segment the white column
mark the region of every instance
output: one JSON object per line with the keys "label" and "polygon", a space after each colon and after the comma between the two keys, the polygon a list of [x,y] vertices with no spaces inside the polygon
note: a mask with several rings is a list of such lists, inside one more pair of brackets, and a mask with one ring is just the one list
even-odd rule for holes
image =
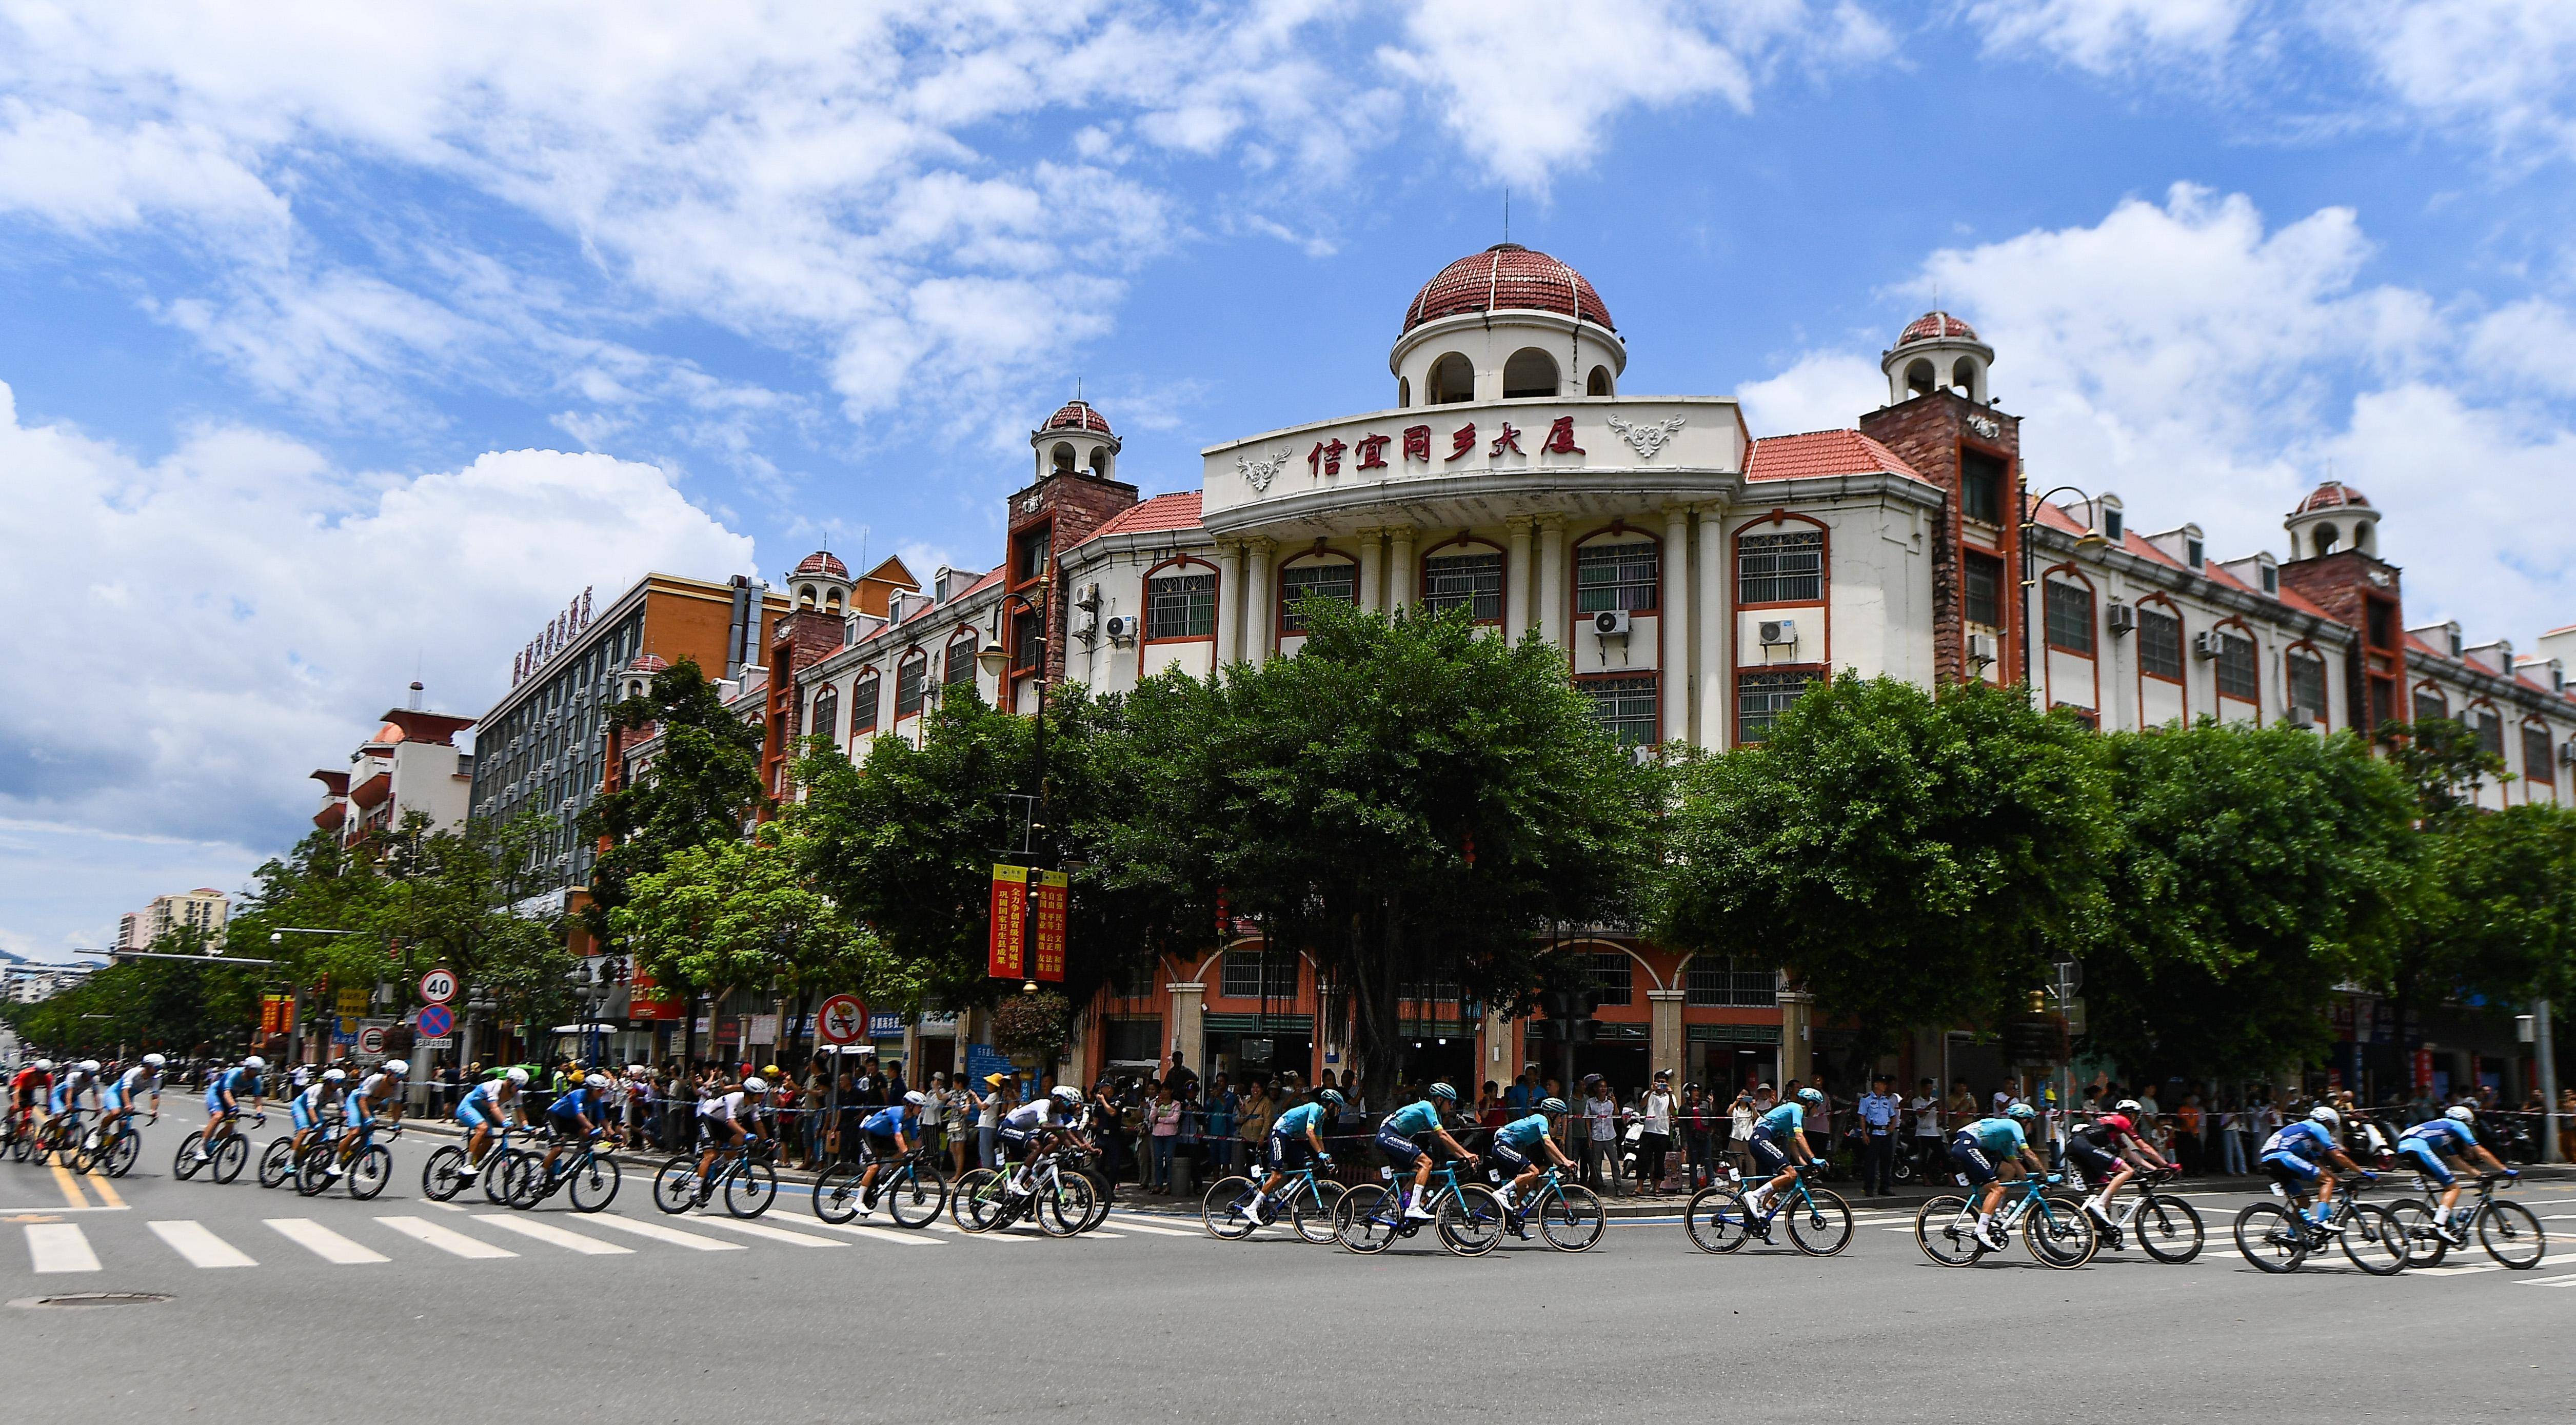
{"label": "white column", "polygon": [[1733,703],[1732,626],[1731,612],[1732,568],[1726,556],[1724,510],[1704,508],[1700,516],[1698,554],[1692,572],[1698,598],[1698,745],[1713,752],[1724,745],[1727,714]]}
{"label": "white column", "polygon": [[1419,601],[1419,574],[1415,557],[1416,531],[1409,526],[1389,527],[1390,558],[1386,602],[1390,610],[1415,607]]}
{"label": "white column", "polygon": [[1383,552],[1382,531],[1376,528],[1365,528],[1357,533],[1357,606],[1365,611],[1378,611],[1385,607],[1381,591],[1383,576]]}
{"label": "white column", "polygon": [[1658,674],[1662,700],[1662,733],[1666,740],[1685,741],[1689,738],[1691,646],[1688,635],[1691,586],[1689,575],[1690,506],[1674,505],[1665,510],[1665,530],[1661,548],[1662,585],[1659,610],[1662,632]]}
{"label": "white column", "polygon": [[1243,624],[1244,657],[1256,666],[1266,661],[1271,651],[1276,626],[1275,599],[1272,587],[1273,541],[1263,538],[1246,541],[1247,560]]}
{"label": "white column", "polygon": [[1221,669],[1237,660],[1240,655],[1241,641],[1238,635],[1243,603],[1242,562],[1240,546],[1224,543],[1216,549],[1215,560],[1220,572],[1214,650],[1216,668]]}
{"label": "white column", "polygon": [[1571,648],[1567,637],[1566,542],[1565,519],[1559,515],[1545,515],[1536,522],[1539,542],[1536,621],[1546,639],[1562,648]]}
{"label": "white column", "polygon": [[1533,539],[1529,520],[1516,519],[1509,522],[1505,613],[1503,628],[1507,641],[1516,642],[1533,623],[1531,593],[1534,572],[1531,567]]}

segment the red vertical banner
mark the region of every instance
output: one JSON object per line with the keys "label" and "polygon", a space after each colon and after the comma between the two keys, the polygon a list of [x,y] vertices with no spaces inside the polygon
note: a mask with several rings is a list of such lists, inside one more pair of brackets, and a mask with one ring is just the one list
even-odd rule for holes
{"label": "red vertical banner", "polygon": [[1036,917],[1033,980],[1060,983],[1064,978],[1069,877],[1063,872],[1039,872],[1036,895]]}
{"label": "red vertical banner", "polygon": [[2412,1063],[2414,1086],[2417,1090],[2430,1090],[2434,1081],[2433,1056],[2430,1050],[2416,1050],[2413,1055]]}
{"label": "red vertical banner", "polygon": [[1023,979],[1024,969],[1029,870],[1023,867],[997,864],[993,867],[987,973],[994,978]]}
{"label": "red vertical banner", "polygon": [[650,971],[639,965],[633,970],[629,984],[629,1018],[662,1021],[682,1018],[682,1007],[679,995],[663,989]]}

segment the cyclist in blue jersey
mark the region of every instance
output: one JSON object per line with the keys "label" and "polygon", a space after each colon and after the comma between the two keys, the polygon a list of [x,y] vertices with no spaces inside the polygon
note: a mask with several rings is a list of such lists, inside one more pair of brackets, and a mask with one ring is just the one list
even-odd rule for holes
{"label": "cyclist in blue jersey", "polygon": [[459,1183],[471,1183],[478,1174],[495,1125],[525,1127],[524,1106],[520,1094],[529,1077],[525,1068],[513,1067],[502,1073],[480,1081],[459,1100],[453,1117],[469,1131],[466,1158],[458,1173]]}
{"label": "cyclist in blue jersey", "polygon": [[345,1072],[333,1067],[325,1071],[289,1102],[290,1121],[294,1130],[290,1151],[290,1163],[301,1157],[311,1135],[323,1126],[326,1115],[337,1112],[345,1095]]}
{"label": "cyclist in blue jersey", "polygon": [[167,1059],[159,1053],[147,1053],[139,1064],[106,1083],[102,1093],[102,1114],[98,1127],[100,1142],[114,1128],[118,1120],[130,1118],[137,1100],[148,1096],[150,1103],[150,1121],[156,1122],[162,1088],[161,1071]]}
{"label": "cyclist in blue jersey", "polygon": [[80,1100],[84,1095],[95,1096],[99,1088],[100,1062],[94,1059],[87,1059],[71,1064],[52,1086],[49,1103],[49,1117],[59,1117],[67,1112],[78,1113],[81,1108]]}
{"label": "cyclist in blue jersey", "polygon": [[2518,1174],[2477,1141],[2474,1131],[2475,1112],[2468,1104],[2448,1108],[2445,1116],[2412,1126],[2401,1135],[2396,1148],[2399,1158],[2441,1189],[2438,1230],[2454,1245],[2465,1245],[2466,1229],[2453,1225],[2453,1215],[2463,1189],[2446,1160],[2459,1159],[2476,1168],[2517,1178]]}
{"label": "cyclist in blue jersey", "polygon": [[612,1084],[606,1070],[594,1070],[547,1106],[547,1117],[556,1134],[543,1162],[549,1176],[558,1158],[574,1144],[585,1141],[595,1132],[604,1130],[613,1138],[616,1132],[610,1121]]}
{"label": "cyclist in blue jersey", "polygon": [[1373,1143],[1390,1169],[1413,1168],[1413,1190],[1403,1214],[1409,1219],[1426,1222],[1435,1216],[1424,1203],[1434,1161],[1415,1140],[1417,1135],[1430,1134],[1450,1156],[1475,1163],[1478,1156],[1468,1152],[1442,1127],[1442,1105],[1456,1103],[1456,1089],[1444,1082],[1435,1082],[1426,1091],[1426,1098],[1386,1116],[1378,1129]]}
{"label": "cyclist in blue jersey", "polygon": [[1973,1189],[1979,1189],[1976,1230],[1979,1240],[1991,1250],[2001,1250],[2006,1244],[1992,1220],[2005,1194],[2005,1182],[1998,1168],[2016,1162],[2027,1171],[2045,1173],[2046,1165],[2029,1144],[2025,1126],[2036,1119],[2036,1111],[2027,1103],[2016,1101],[2008,1105],[2004,1115],[1984,1118],[1961,1129],[1950,1141],[1948,1150],[1951,1162]]}
{"label": "cyclist in blue jersey", "polygon": [[2336,1181],[2336,1167],[2372,1181],[2375,1176],[2357,1167],[2340,1144],[2341,1116],[2333,1107],[2317,1105],[2307,1118],[2278,1130],[2264,1143],[2259,1161],[2295,1204],[2303,1205],[2311,1189],[2315,1192],[2315,1208],[2308,1214],[2309,1226],[2338,1234],[2343,1227],[2328,1221]]}
{"label": "cyclist in blue jersey", "polygon": [[1334,1161],[1324,1145],[1323,1132],[1333,1122],[1345,1099],[1333,1089],[1319,1089],[1312,1100],[1284,1111],[1274,1120],[1265,1145],[1263,1162],[1269,1173],[1258,1189],[1250,1213],[1255,1221],[1265,1226],[1273,1220],[1278,1203],[1273,1196],[1284,1191],[1290,1174],[1313,1162],[1329,1169]]}
{"label": "cyclist in blue jersey", "polygon": [[873,1185],[886,1165],[898,1161],[912,1151],[920,1120],[920,1110],[931,1103],[928,1095],[918,1090],[906,1092],[902,1102],[884,1107],[868,1115],[860,1124],[872,1156],[859,1181],[857,1216],[864,1218],[873,1212]]}
{"label": "cyclist in blue jersey", "polygon": [[345,1127],[334,1161],[326,1167],[326,1177],[337,1179],[355,1154],[366,1131],[381,1113],[398,1121],[401,1113],[400,1092],[409,1067],[406,1060],[387,1059],[348,1092],[342,1102]]}
{"label": "cyclist in blue jersey", "polygon": [[1787,1187],[1796,1178],[1799,1165],[1817,1159],[1804,1133],[1804,1115],[1809,1108],[1820,1108],[1825,1100],[1820,1090],[1808,1087],[1799,1089],[1795,1095],[1760,1116],[1746,1142],[1747,1150],[1758,1170],[1770,1176],[1744,1198],[1748,1214],[1759,1216],[1771,1195]]}
{"label": "cyclist in blue jersey", "polygon": [[1571,1111],[1563,1099],[1547,1098],[1538,1103],[1533,1112],[1497,1127],[1491,1147],[1495,1158],[1515,1169],[1515,1177],[1503,1186],[1498,1196],[1510,1217],[1514,1234],[1526,1238],[1526,1227],[1519,1221],[1518,1196],[1542,1178],[1547,1166],[1574,1167],[1573,1161],[1554,1143],[1548,1128],[1551,1116],[1562,1117]]}
{"label": "cyclist in blue jersey", "polygon": [[263,1058],[253,1055],[245,1057],[237,1067],[217,1073],[209,1082],[204,1101],[209,1117],[208,1125],[200,1136],[193,1156],[199,1162],[208,1161],[227,1135],[237,1131],[236,1119],[242,1110],[241,1099],[247,1096],[252,1111],[258,1111],[264,1103],[261,1076],[266,1066]]}

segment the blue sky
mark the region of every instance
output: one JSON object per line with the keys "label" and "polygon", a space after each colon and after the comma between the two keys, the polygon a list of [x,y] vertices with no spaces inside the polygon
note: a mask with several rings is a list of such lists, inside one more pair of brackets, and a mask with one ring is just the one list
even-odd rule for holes
{"label": "blue sky", "polygon": [[1630,343],[1626,392],[1738,393],[1758,434],[1848,424],[1876,400],[1878,349],[1937,293],[1998,347],[1997,396],[2024,417],[2034,477],[2117,490],[2146,529],[2199,520],[2222,555],[2280,546],[2279,515],[2330,468],[2381,503],[2414,615],[2517,641],[2576,619],[2575,434],[2576,7],[2530,0],[1981,0],[1929,6],[1826,0],[1251,5],[629,6],[154,7],[149,13],[0,2],[0,584],[22,615],[0,631],[17,682],[0,703],[0,950],[94,945],[151,893],[241,880],[303,826],[313,767],[337,764],[417,670],[439,706],[476,711],[505,684],[510,653],[583,584],[619,589],[646,568],[775,574],[811,548],[988,563],[1030,426],[1081,383],[1127,438],[1124,472],[1151,492],[1193,486],[1202,444],[1391,401],[1384,354],[1406,299],[1440,265],[1510,234],[1585,271]]}

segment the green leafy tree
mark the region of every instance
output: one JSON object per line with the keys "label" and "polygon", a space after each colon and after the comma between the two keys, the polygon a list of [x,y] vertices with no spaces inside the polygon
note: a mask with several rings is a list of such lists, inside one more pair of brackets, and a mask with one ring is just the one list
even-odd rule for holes
{"label": "green leafy tree", "polygon": [[2526,803],[2495,812],[2448,819],[2425,833],[2410,921],[2392,975],[2416,1005],[2446,996],[2515,1005],[2536,997],[2567,998],[2576,977],[2576,815],[2553,805]]}
{"label": "green leafy tree", "polygon": [[2097,736],[2068,714],[2035,711],[2023,690],[1969,683],[1932,693],[1896,679],[1844,677],[1808,690],[1759,743],[1685,765],[1652,920],[1657,937],[1675,948],[1771,958],[1814,995],[1820,1016],[1858,1028],[1857,1054],[1878,1054],[1907,1026],[1996,1021],[2046,978],[2046,961],[2089,944],[2100,931],[2103,868],[2119,839]]}
{"label": "green leafy tree", "polygon": [[2109,864],[2114,895],[2100,952],[2087,961],[2088,1040],[2120,1061],[2125,1072],[2202,1078],[2262,1076],[2322,1053],[2330,1028],[2320,1011],[2335,984],[2367,977],[2377,964],[2413,876],[2413,798],[2407,777],[2352,733],[2326,737],[2282,726],[2259,730],[2205,719],[2196,726],[2105,739],[2122,836]]}
{"label": "green leafy tree", "polygon": [[[64,1055],[127,1056],[148,1051],[185,1054],[206,1046],[230,1047],[241,1043],[256,1024],[260,975],[257,967],[138,959],[103,966],[79,985],[36,1003],[0,1005],[0,1013],[28,1041]],[[158,954],[196,955],[205,952],[201,937],[176,928],[159,936],[149,948]]]}
{"label": "green leafy tree", "polygon": [[2419,815],[2430,822],[2474,809],[2474,798],[2489,781],[2500,785],[2510,779],[2503,757],[2483,746],[2476,732],[2460,720],[2439,717],[2383,724],[2378,735],[2389,759],[2413,787]]}
{"label": "green leafy tree", "polygon": [[591,869],[588,921],[594,934],[613,939],[613,913],[627,901],[633,880],[660,870],[679,851],[737,839],[762,798],[759,767],[764,732],[725,708],[720,691],[691,659],[684,659],[656,674],[645,694],[620,701],[608,712],[609,725],[630,734],[651,726],[660,742],[655,758],[632,783],[598,797],[583,811],[578,824],[582,836],[609,840]]}

